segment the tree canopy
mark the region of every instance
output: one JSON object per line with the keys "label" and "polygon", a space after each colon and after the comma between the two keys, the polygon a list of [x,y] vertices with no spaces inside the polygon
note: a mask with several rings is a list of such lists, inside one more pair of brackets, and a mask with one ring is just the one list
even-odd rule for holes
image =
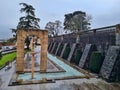
{"label": "tree canopy", "polygon": [[40,27],[38,23],[40,22],[40,19],[38,18],[36,18],[35,13],[35,8],[31,5],[29,5],[25,3],[21,3],[18,5],[22,5],[23,6],[20,10],[21,13],[25,13],[25,15],[19,18],[19,21],[17,26],[16,29],[12,28],[11,30],[13,31],[11,32],[15,34],[12,36],[16,37],[17,28],[18,29],[39,29]]}
{"label": "tree canopy", "polygon": [[31,5],[29,5],[25,3],[21,3],[19,4],[23,6],[20,10],[21,13],[25,13],[25,16],[20,17],[19,20],[17,27],[17,29],[39,29],[40,27],[38,23],[40,20],[39,18],[36,18],[35,13],[35,8]]}
{"label": "tree canopy", "polygon": [[49,33],[49,36],[57,36],[59,34],[62,27],[62,22],[58,20],[54,21],[56,22],[48,22],[45,27],[46,31],[47,29]]}
{"label": "tree canopy", "polygon": [[90,27],[89,28],[90,23],[90,20],[93,18],[89,15],[86,15],[86,13],[81,11],[76,11],[72,13],[70,13],[65,15],[64,24],[64,29],[71,32],[75,32],[84,30],[88,30]]}
{"label": "tree canopy", "polygon": [[[36,18],[35,12],[35,8],[31,5],[29,5],[25,3],[20,3],[21,6],[22,4],[22,9],[21,7],[20,12],[25,14],[25,15],[19,18],[19,21],[17,26],[16,29],[12,29],[12,33],[14,33],[13,37],[14,35],[15,39],[16,37],[17,30],[21,30],[21,29],[25,30],[34,29],[39,29],[40,27],[38,23],[40,20],[39,18]],[[27,49],[29,49],[30,40],[29,36],[28,36],[25,41],[26,45],[27,45]]]}

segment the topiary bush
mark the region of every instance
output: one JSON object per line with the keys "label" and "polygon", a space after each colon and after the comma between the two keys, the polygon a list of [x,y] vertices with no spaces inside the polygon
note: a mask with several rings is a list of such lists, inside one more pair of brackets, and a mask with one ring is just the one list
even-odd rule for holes
{"label": "topiary bush", "polygon": [[56,50],[57,50],[58,44],[56,44],[54,48],[52,53],[55,54]]}
{"label": "topiary bush", "polygon": [[90,72],[91,71],[95,73],[99,73],[100,69],[104,59],[103,55],[99,52],[98,51],[94,51],[91,55],[89,65]]}
{"label": "topiary bush", "polygon": [[66,47],[66,48],[63,54],[63,59],[66,59],[66,61],[70,52],[70,47]]}
{"label": "topiary bush", "polygon": [[63,44],[61,44],[58,50],[57,54],[59,57],[61,53],[63,48]]}
{"label": "topiary bush", "polygon": [[82,55],[82,51],[80,50],[76,50],[74,57],[74,59],[73,64],[74,62],[77,66],[79,63],[80,59]]}

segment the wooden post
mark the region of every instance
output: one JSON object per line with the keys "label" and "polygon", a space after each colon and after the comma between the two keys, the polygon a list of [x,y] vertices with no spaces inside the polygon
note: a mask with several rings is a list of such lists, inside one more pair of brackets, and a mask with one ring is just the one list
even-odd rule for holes
{"label": "wooden post", "polygon": [[32,52],[31,51],[32,57],[32,80],[34,77],[34,54],[36,53]]}

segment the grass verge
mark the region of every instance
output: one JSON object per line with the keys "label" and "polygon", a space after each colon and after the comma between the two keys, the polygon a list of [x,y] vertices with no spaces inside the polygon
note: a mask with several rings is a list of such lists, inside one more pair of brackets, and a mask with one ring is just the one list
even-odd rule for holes
{"label": "grass verge", "polygon": [[3,55],[1,59],[0,60],[0,69],[5,66],[6,63],[8,62],[12,62],[16,57],[16,52],[12,52],[14,53],[11,53]]}

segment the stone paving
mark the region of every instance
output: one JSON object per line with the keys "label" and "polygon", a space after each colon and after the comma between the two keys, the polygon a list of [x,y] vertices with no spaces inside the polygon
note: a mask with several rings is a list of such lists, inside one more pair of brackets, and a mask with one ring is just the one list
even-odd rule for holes
{"label": "stone paving", "polygon": [[15,69],[14,65],[13,63],[13,67],[10,70],[6,71],[3,69],[0,71],[0,75],[2,79],[2,85],[0,86],[0,90],[120,90],[120,84],[108,83],[100,79],[93,78],[89,79],[78,79],[64,80],[60,80],[56,81],[56,83],[39,84],[28,85],[14,86],[8,86],[8,84],[11,78],[12,74],[13,73]]}
{"label": "stone paving", "polygon": [[0,90],[120,90],[120,84],[116,83],[108,83],[101,79],[96,78],[84,79],[76,79],[62,80],[58,80],[54,83],[40,84],[27,85],[15,86],[8,86],[10,80],[15,70],[15,62],[12,63],[12,68],[11,68],[8,70],[6,72],[4,67],[1,71],[0,69],[0,75],[2,80],[2,84],[0,86]]}
{"label": "stone paving", "polygon": [[[85,79],[87,78],[77,79],[62,80],[58,80],[54,83],[38,84],[25,85],[13,86],[8,86],[10,80],[12,76],[15,71],[15,65],[16,65],[14,61],[12,64],[12,66],[9,70],[5,71],[6,68],[4,68],[1,70],[0,71],[0,76],[2,84],[1,82],[0,86],[0,90],[120,90],[120,83],[108,83],[101,79],[95,77],[93,78]],[[51,69],[52,71],[52,68]]]}
{"label": "stone paving", "polygon": [[[40,71],[40,53],[41,47],[39,46],[35,46],[37,47],[33,50],[38,53],[35,54],[35,68],[34,66],[35,71]],[[32,57],[30,53],[27,53],[25,56],[24,61],[25,71],[31,71],[32,62],[31,57]],[[47,72],[51,72],[60,71],[50,60],[47,60]]]}
{"label": "stone paving", "polygon": [[[26,71],[31,71],[31,68],[32,64],[31,59],[29,59],[31,56],[32,55],[27,54],[26,53],[24,62],[25,70]],[[60,71],[50,60],[47,60],[47,72],[51,72]],[[35,60],[35,68],[34,66],[35,71],[40,71],[40,59],[36,59]],[[34,57],[36,58],[36,56]],[[26,59],[27,57],[28,59]]]}

